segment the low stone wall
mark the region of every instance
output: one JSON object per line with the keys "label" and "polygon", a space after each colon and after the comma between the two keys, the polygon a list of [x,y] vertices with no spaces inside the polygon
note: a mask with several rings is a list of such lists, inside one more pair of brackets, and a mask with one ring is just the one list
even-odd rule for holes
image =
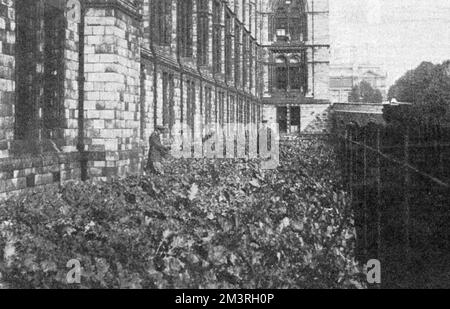
{"label": "low stone wall", "polygon": [[43,188],[47,186],[58,185],[65,181],[73,179],[80,179],[81,174],[80,161],[80,155],[77,153],[66,153],[62,154],[52,154],[36,156],[28,156],[0,159],[0,200],[21,192],[26,189]]}

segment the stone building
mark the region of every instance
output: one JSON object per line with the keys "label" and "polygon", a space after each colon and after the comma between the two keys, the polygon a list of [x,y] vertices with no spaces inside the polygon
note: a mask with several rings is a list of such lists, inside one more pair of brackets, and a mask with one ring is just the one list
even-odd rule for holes
{"label": "stone building", "polygon": [[[279,6],[279,1],[247,0],[9,0],[1,0],[0,5],[0,129],[0,198],[31,188],[52,185],[72,179],[102,179],[139,173],[145,158],[148,138],[156,125],[171,127],[176,123],[185,123],[199,130],[211,123],[260,123],[263,118],[263,103],[272,103],[271,98],[277,97],[269,85],[279,51],[269,47],[276,44],[271,10]],[[309,30],[294,33],[302,44],[285,57],[294,63],[299,73],[292,88],[296,96],[287,95],[283,102],[307,108],[317,99],[327,100],[327,92],[327,0],[308,0],[308,5],[301,8],[300,24]],[[310,9],[313,2],[318,4],[315,9]]]}
{"label": "stone building", "polygon": [[388,86],[387,85],[387,73],[382,70],[380,66],[365,64],[335,64],[330,67],[330,87],[331,103],[349,103],[349,96],[354,86],[358,85],[363,81],[368,82],[373,88],[381,91],[384,100],[387,99]]}
{"label": "stone building", "polygon": [[320,132],[327,129],[325,125],[327,116],[327,112],[330,107],[329,100],[329,74],[330,52],[329,21],[329,5],[328,0],[278,0],[276,1],[266,1],[262,8],[263,27],[261,44],[264,52],[264,88],[263,92],[264,116],[269,122],[279,122],[281,133],[310,132]]}

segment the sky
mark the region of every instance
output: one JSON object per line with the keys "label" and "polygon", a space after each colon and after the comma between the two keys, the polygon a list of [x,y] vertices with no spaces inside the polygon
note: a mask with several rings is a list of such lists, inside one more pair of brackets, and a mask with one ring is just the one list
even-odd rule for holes
{"label": "sky", "polygon": [[332,63],[350,63],[353,58],[358,63],[368,63],[382,66],[388,74],[388,85],[392,84],[408,70],[415,68],[423,61],[429,61],[437,63],[450,59],[450,0],[330,0],[330,30],[332,49]]}

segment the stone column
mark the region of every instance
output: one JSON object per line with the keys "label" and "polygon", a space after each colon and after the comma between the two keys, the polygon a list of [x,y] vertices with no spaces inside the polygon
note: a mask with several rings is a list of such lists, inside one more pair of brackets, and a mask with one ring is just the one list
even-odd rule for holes
{"label": "stone column", "polygon": [[[0,25],[0,30],[3,34],[0,39],[0,43],[2,48],[0,51],[0,72],[2,73],[0,77],[0,159],[8,157],[10,152],[11,143],[14,137],[14,109],[15,87],[15,55],[14,51],[15,43],[15,32],[14,21],[15,12],[14,3],[11,1],[3,1],[0,5],[3,21]],[[2,193],[2,186],[0,186],[0,196]]]}
{"label": "stone column", "polygon": [[140,142],[140,65],[140,17],[137,7],[129,0],[87,0],[86,4],[85,27],[85,131],[85,149],[89,154],[91,160],[88,165],[88,173],[90,177],[104,179],[117,175],[124,176],[139,171],[141,158],[139,154]]}

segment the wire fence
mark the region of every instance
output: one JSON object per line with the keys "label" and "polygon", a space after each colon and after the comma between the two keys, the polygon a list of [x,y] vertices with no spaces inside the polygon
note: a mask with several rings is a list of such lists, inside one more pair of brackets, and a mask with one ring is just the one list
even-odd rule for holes
{"label": "wire fence", "polygon": [[[347,126],[345,133],[338,135],[335,140],[341,165],[344,172],[344,180],[352,197],[357,235],[357,255],[359,260],[364,263],[371,259],[379,259],[383,264],[384,287],[416,287],[439,286],[443,284],[450,286],[450,268],[442,269],[443,261],[450,256],[450,208],[450,128],[438,123],[424,123],[406,127],[398,125],[378,126],[373,124],[363,127],[352,125]],[[447,278],[442,278],[442,274],[447,271]]]}

